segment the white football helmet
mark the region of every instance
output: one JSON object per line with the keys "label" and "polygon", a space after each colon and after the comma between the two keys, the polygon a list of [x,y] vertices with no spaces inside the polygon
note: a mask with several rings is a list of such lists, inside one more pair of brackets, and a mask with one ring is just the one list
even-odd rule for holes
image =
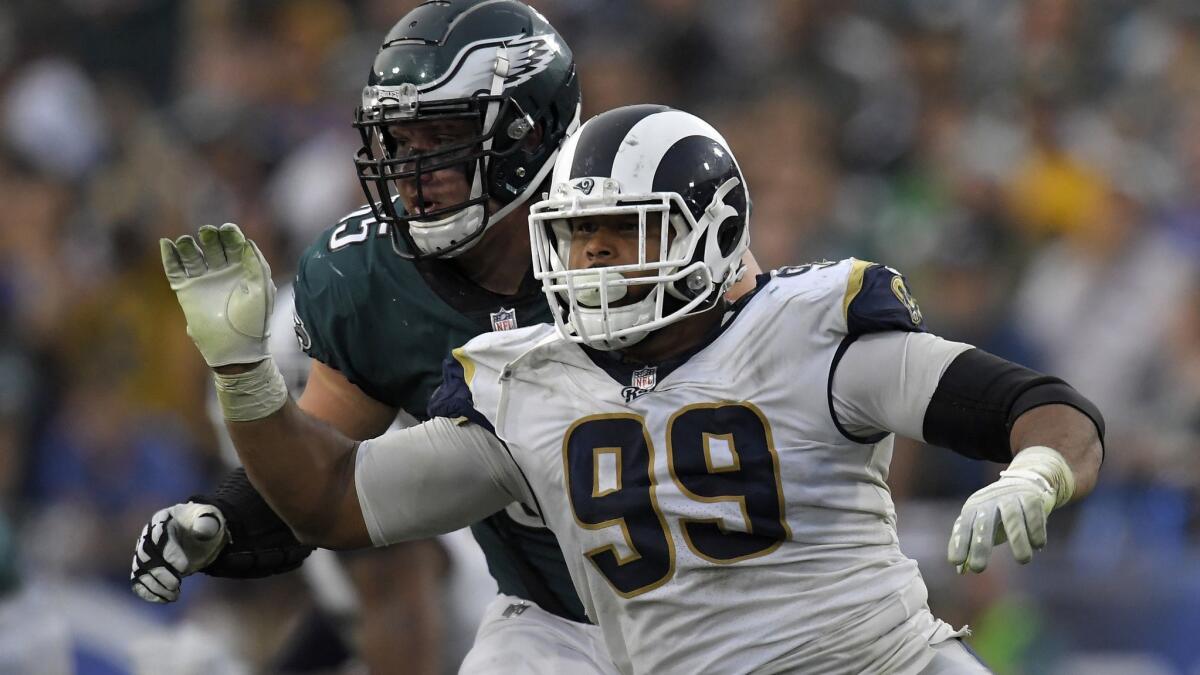
{"label": "white football helmet", "polygon": [[[650,332],[712,307],[743,272],[742,256],[748,247],[749,196],[743,175],[726,141],[712,126],[694,115],[658,105],[637,105],[615,109],[592,118],[566,141],[555,163],[550,194],[531,207],[530,226],[534,275],[542,282],[559,330],[567,339],[607,351],[637,344]],[[631,264],[585,269],[568,268],[571,239],[570,219],[590,216],[637,214],[639,227],[639,261]],[[647,224],[659,218],[660,254],[657,260],[647,259]],[[638,302],[622,305],[620,301],[631,286],[654,285],[650,293]],[[651,273],[647,276],[627,277],[631,272]]]}

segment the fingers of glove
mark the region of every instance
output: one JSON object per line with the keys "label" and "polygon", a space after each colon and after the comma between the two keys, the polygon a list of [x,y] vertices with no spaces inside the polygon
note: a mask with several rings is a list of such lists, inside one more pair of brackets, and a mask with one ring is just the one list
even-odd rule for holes
{"label": "fingers of glove", "polygon": [[[181,586],[180,580],[164,567],[159,566],[146,570],[132,581],[135,592],[140,589],[158,599],[159,602],[173,602],[179,598]],[[144,594],[138,593],[141,597],[146,598]]]}
{"label": "fingers of glove", "polygon": [[187,279],[187,275],[173,240],[164,238],[160,240],[160,252],[165,273],[172,286]]}
{"label": "fingers of glove", "polygon": [[143,528],[138,538],[131,566],[131,587],[138,596],[150,602],[161,603],[171,602],[178,599],[180,586],[179,578],[172,570],[161,564],[163,545],[169,540],[168,533],[169,527],[173,520],[170,507],[156,512],[149,522]]}
{"label": "fingers of glove", "polygon": [[138,572],[139,564],[157,566],[159,561],[163,561],[175,568],[176,572],[182,572],[181,561],[179,554],[170,555],[172,550],[178,550],[175,531],[179,525],[175,522],[173,512],[181,505],[177,505],[156,512],[139,537],[134,560],[134,574]]}
{"label": "fingers of glove", "polygon": [[1047,516],[1043,504],[1043,498],[1035,495],[1023,495],[1020,499],[1030,543],[1034,550],[1039,550],[1045,547],[1047,540]]}
{"label": "fingers of glove", "polygon": [[216,270],[221,269],[227,265],[227,260],[224,248],[221,242],[218,229],[211,225],[200,226],[197,236],[202,253],[210,269]]}
{"label": "fingers of glove", "polygon": [[135,544],[135,552],[133,557],[131,578],[136,574],[141,563],[147,562],[150,558],[150,554],[144,549],[147,542],[147,535],[151,524],[147,524],[141,531]]}
{"label": "fingers of glove", "polygon": [[947,554],[948,561],[952,564],[961,568],[967,557],[970,544],[970,529],[973,518],[974,510],[965,510],[956,520],[952,528]]}
{"label": "fingers of glove", "polygon": [[169,598],[155,595],[148,589],[142,585],[142,581],[134,580],[132,586],[133,591],[140,598],[149,603],[162,604],[166,604],[170,602],[175,602],[175,598]]}
{"label": "fingers of glove", "polygon": [[218,231],[220,242],[224,249],[226,257],[229,263],[235,264],[241,261],[243,254],[246,240],[238,225],[231,223],[225,223],[220,227]]}
{"label": "fingers of glove", "polygon": [[971,528],[969,550],[965,564],[967,569],[973,572],[982,572],[986,567],[991,554],[993,543],[997,537],[996,528],[996,508],[994,504],[986,504],[977,509]]}
{"label": "fingers of glove", "polygon": [[267,320],[264,325],[263,335],[269,335],[269,323],[274,311],[274,305],[277,289],[273,281],[272,272],[269,264],[266,259],[262,254],[257,245],[251,242],[255,254],[260,261],[264,276],[264,281],[266,286],[265,290],[267,301]]}
{"label": "fingers of glove", "polygon": [[1027,513],[1023,510],[1021,500],[1016,497],[1011,497],[1000,502],[999,507],[1001,520],[1013,555],[1017,561],[1023,564],[1028,563],[1032,558],[1033,552],[1026,523]]}
{"label": "fingers of glove", "polygon": [[143,529],[139,539],[139,550],[146,545],[160,547],[164,524],[171,519],[171,507],[158,510]]}
{"label": "fingers of glove", "polygon": [[207,269],[207,264],[196,240],[190,235],[185,235],[176,239],[175,246],[188,277],[196,277],[205,273]]}
{"label": "fingers of glove", "polygon": [[271,279],[271,271],[269,265],[254,241],[246,240],[246,246],[241,260],[247,282],[253,286],[260,286]]}

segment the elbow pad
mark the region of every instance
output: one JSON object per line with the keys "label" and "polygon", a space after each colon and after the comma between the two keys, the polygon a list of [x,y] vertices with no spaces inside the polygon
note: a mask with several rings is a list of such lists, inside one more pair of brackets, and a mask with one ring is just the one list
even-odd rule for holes
{"label": "elbow pad", "polygon": [[1102,441],[1104,434],[1104,420],[1096,406],[1059,378],[1048,376],[1000,358],[980,349],[971,349],[958,356],[944,372],[926,410],[923,425],[923,435],[928,443],[948,448],[968,457],[1006,463],[1013,459],[1009,439],[1013,424],[1024,412],[1043,405],[1064,404],[1076,408],[1092,420]]}
{"label": "elbow pad", "polygon": [[289,527],[270,507],[249,481],[244,468],[239,467],[227,476],[212,495],[192,496],[189,501],[212,505],[220,509],[225,518],[230,541],[210,565],[199,571],[211,576],[235,578],[257,578],[289,572],[299,567],[314,548],[300,543]]}

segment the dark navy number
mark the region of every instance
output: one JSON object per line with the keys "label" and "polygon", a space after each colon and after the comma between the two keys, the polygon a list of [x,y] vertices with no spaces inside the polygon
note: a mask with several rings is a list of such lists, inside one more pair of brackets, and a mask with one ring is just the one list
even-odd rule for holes
{"label": "dark navy number", "polygon": [[[734,503],[740,516],[731,527],[722,516],[680,518],[684,541],[697,556],[717,564],[727,564],[770,553],[789,537],[779,477],[779,464],[768,423],[757,408],[747,402],[692,405],[674,414],[667,425],[668,471],[684,495],[700,503]],[[612,543],[584,553],[624,598],[638,595],[663,585],[675,572],[675,550],[668,523],[657,501],[654,473],[654,450],[643,418],[629,413],[587,417],[574,423],[565,436],[563,453],[571,504],[577,524],[593,531],[618,526],[625,543],[624,551]]]}
{"label": "dark navy number", "polygon": [[691,405],[672,416],[667,431],[669,470],[676,483],[689,498],[706,503],[728,502],[738,506],[742,522],[737,529],[731,529],[723,518],[686,518],[680,520],[685,541],[696,555],[715,563],[731,563],[773,552],[790,534],[785,517],[778,462],[768,424],[757,408],[743,403]]}
{"label": "dark navy number", "polygon": [[653,450],[642,418],[631,415],[600,415],[579,420],[568,430],[564,443],[564,466],[569,482],[569,494],[576,521],[584,528],[596,530],[618,525],[625,540],[626,552],[611,544],[585,553],[621,595],[631,597],[656,588],[670,578],[674,565],[674,546],[665,520],[656,502],[653,472]]}

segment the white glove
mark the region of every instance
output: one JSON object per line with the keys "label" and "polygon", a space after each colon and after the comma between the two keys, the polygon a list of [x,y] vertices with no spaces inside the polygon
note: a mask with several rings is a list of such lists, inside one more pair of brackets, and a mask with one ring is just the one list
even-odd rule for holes
{"label": "white glove", "polygon": [[219,509],[211,505],[188,502],[159,510],[143,529],[137,541],[130,580],[133,591],[144,600],[155,603],[166,603],[178,600],[181,590],[182,577],[192,574],[211,564],[229,540],[224,517]]}
{"label": "white glove", "polygon": [[1007,469],[1001,472],[998,480],[976,492],[967,499],[953,527],[948,548],[948,561],[958,567],[959,572],[982,572],[987,566],[993,546],[1008,541],[1016,561],[1025,564],[1032,559],[1033,551],[1044,547],[1047,539],[1046,529],[1047,517],[1053,509],[1067,502],[1075,492],[1074,477],[1067,463],[1056,450],[1043,446],[1034,446],[1020,451]]}
{"label": "white glove", "polygon": [[267,339],[275,294],[270,267],[255,244],[247,239],[236,225],[229,223],[217,228],[208,224],[199,228],[198,240],[187,234],[174,241],[167,239],[159,240],[164,270],[187,320],[187,331],[210,367],[258,362],[268,357]]}

